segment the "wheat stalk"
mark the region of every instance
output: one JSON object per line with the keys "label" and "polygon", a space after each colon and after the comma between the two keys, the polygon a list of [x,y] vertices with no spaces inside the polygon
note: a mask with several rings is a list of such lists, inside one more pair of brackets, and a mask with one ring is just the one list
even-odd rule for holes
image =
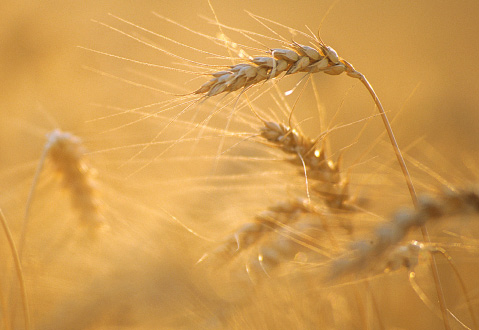
{"label": "wheat stalk", "polygon": [[[14,240],[11,234],[5,217],[2,210],[0,208],[0,220],[4,232],[8,242],[12,257],[14,261],[15,269],[17,278],[19,283],[22,300],[22,304],[24,315],[24,320],[25,330],[30,330],[30,316],[24,278],[21,262]],[[8,328],[7,317],[8,316],[4,315],[5,321],[7,324],[7,330]]]}

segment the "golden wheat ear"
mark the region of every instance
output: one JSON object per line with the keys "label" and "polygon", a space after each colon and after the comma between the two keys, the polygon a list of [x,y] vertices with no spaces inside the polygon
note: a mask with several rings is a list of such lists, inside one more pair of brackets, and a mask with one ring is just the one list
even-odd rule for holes
{"label": "golden wheat ear", "polygon": [[295,156],[290,161],[294,164],[303,166],[303,174],[306,178],[308,196],[312,195],[318,197],[324,204],[333,209],[352,210],[352,199],[349,193],[349,182],[347,178],[343,178],[340,168],[341,157],[335,162],[329,159],[323,146],[317,140],[309,138],[297,130],[283,124],[269,121],[271,122],[264,122],[264,126],[260,128],[261,136],[283,152]]}
{"label": "golden wheat ear", "polygon": [[85,157],[86,150],[83,146],[80,138],[70,133],[64,132],[57,129],[48,134],[47,141],[34,178],[26,207],[22,232],[19,245],[19,253],[21,258],[24,245],[30,210],[34,197],[34,192],[45,162],[50,163],[53,171],[60,179],[65,190],[69,191],[72,207],[77,213],[81,224],[86,227],[91,235],[95,235],[100,227],[105,227],[106,223],[101,210],[102,205],[97,187],[96,172],[94,168],[90,166]]}
{"label": "golden wheat ear", "polygon": [[441,219],[455,216],[472,214],[477,216],[479,209],[479,195],[477,190],[471,189],[447,191],[437,196],[431,196],[425,195],[418,197],[418,206],[416,209],[408,208],[401,208],[392,216],[390,221],[377,228],[374,235],[371,239],[356,241],[351,244],[351,249],[344,257],[336,259],[332,265],[332,273],[334,278],[343,274],[361,271],[370,268],[373,263],[384,257],[389,258],[396,255],[399,257],[395,261],[393,257],[389,262],[391,269],[395,269],[398,265],[406,263],[413,264],[407,261],[404,255],[412,255],[425,246],[429,246],[431,244],[411,246],[401,248],[401,244],[409,232],[415,228],[419,228],[427,224],[433,224]]}
{"label": "golden wheat ear", "polygon": [[[305,257],[314,255],[320,258],[330,259],[332,249],[329,243],[335,240],[327,223],[337,218],[335,214],[343,214],[354,209],[347,189],[349,181],[342,178],[339,163],[327,159],[324,149],[317,140],[312,139],[300,132],[299,128],[295,129],[280,123],[261,119],[264,124],[259,129],[260,143],[270,148],[278,149],[287,156],[285,161],[301,168],[298,175],[307,177],[306,186],[311,185],[311,192],[307,199],[299,198],[284,200],[271,205],[268,209],[256,215],[253,222],[248,222],[240,226],[220,243],[216,249],[204,255],[199,262],[209,259],[219,260],[218,265],[233,264],[231,271],[235,273],[240,272],[242,268],[246,269],[248,279],[257,284],[264,277],[272,277],[277,275],[290,264],[298,254],[304,254]],[[333,228],[342,227],[341,223],[334,223]],[[239,266],[233,263],[235,259],[239,262]]]}
{"label": "golden wheat ear", "polygon": [[98,228],[104,225],[104,218],[101,212],[101,202],[98,195],[97,183],[95,179],[96,175],[96,171],[87,163],[85,155],[86,151],[79,138],[69,133],[56,130],[48,135],[48,141],[46,145],[47,155],[55,171],[61,179],[64,188],[70,192],[71,202],[73,208],[78,212],[78,216],[81,224],[87,227],[90,231],[94,231]]}
{"label": "golden wheat ear", "polygon": [[[233,273],[239,274],[241,269],[245,269],[250,281],[257,284],[262,278],[275,277],[278,268],[293,260],[295,255],[304,251],[310,251],[325,257],[330,257],[330,248],[315,237],[318,232],[324,232],[323,224],[320,219],[322,215],[320,208],[305,199],[298,198],[278,202],[256,216],[253,222],[245,223],[228,236],[210,253],[204,255],[198,262],[203,262],[207,259],[215,259],[219,269],[229,264]],[[235,263],[235,258],[239,264]]]}

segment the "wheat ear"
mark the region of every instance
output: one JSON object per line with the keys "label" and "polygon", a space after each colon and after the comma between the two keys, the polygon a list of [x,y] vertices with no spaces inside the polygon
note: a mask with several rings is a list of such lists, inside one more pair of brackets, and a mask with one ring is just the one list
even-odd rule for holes
{"label": "wheat ear", "polygon": [[63,185],[66,189],[70,190],[72,206],[79,212],[79,218],[81,222],[92,230],[94,230],[103,224],[104,220],[100,210],[101,203],[97,196],[97,184],[95,180],[96,172],[85,160],[85,150],[80,139],[72,134],[55,130],[49,135],[46,147],[48,151],[48,156],[52,163],[57,173],[61,176]]}
{"label": "wheat ear", "polygon": [[[421,196],[417,201],[417,205],[415,209],[406,208],[398,211],[392,218],[390,222],[381,226],[376,230],[375,237],[371,240],[362,240],[351,243],[351,251],[344,257],[335,259],[332,265],[331,274],[333,278],[348,273],[358,272],[370,266],[372,262],[382,258],[403,240],[409,231],[416,228],[420,228],[425,231],[426,223],[446,217],[460,214],[479,213],[479,193],[475,190],[461,190],[457,191],[449,191],[436,198],[429,196]],[[450,329],[450,325],[447,315],[451,314],[448,310],[446,306],[445,300],[439,280],[435,259],[431,252],[429,258],[432,267],[432,271],[436,286],[442,318],[446,329]],[[430,245],[429,235],[425,235],[426,244]],[[474,314],[472,313],[473,320],[475,324],[477,323]],[[406,258],[402,261],[407,263],[411,261]],[[409,249],[408,253],[415,252]],[[469,299],[467,293],[465,298]]]}
{"label": "wheat ear", "polygon": [[[320,206],[315,204],[312,200],[298,198],[293,200],[282,201],[277,203],[255,217],[255,221],[242,225],[229,236],[213,251],[204,255],[200,261],[212,256],[220,257],[224,260],[230,260],[244,252],[254,245],[258,247],[258,253],[253,255],[247,267],[251,270],[262,271],[267,274],[274,270],[282,261],[290,259],[304,248],[330,258],[330,248],[321,244],[317,239],[318,226],[322,227],[321,232],[329,230],[323,220],[328,216]],[[264,121],[264,126],[260,128],[260,135],[267,141],[268,145],[279,149],[285,153],[295,157],[289,160],[294,164],[303,167],[312,183],[312,193],[319,195],[319,199],[330,209],[352,210],[352,206],[346,202],[350,200],[348,192],[348,180],[342,179],[338,163],[327,159],[323,148],[319,147],[316,141],[307,137],[297,130],[272,121]],[[314,220],[315,225],[312,226],[302,220],[305,215]],[[314,233],[310,236],[308,230],[312,229]],[[301,229],[295,229],[298,225]],[[329,239],[334,240],[330,235]]]}
{"label": "wheat ear", "polygon": [[22,302],[24,315],[24,319],[25,329],[28,330],[30,329],[30,316],[29,312],[27,295],[25,285],[21,263],[14,241],[10,231],[5,217],[2,210],[0,208],[0,220],[11,251],[12,257],[14,261],[15,269],[20,288],[22,298]]}
{"label": "wheat ear", "polygon": [[46,158],[50,160],[56,173],[60,176],[64,187],[70,191],[72,207],[79,212],[79,216],[81,223],[87,226],[92,234],[94,233],[97,228],[104,224],[104,220],[100,210],[101,203],[98,197],[95,178],[96,171],[85,161],[85,150],[79,138],[69,133],[58,130],[53,131],[49,134],[38,166],[35,175],[27,203],[19,246],[19,253],[21,258],[24,245],[30,209],[34,196],[34,192]]}
{"label": "wheat ear", "polygon": [[332,265],[332,271],[333,277],[339,276],[343,274],[359,271],[367,267],[373,262],[384,256],[404,239],[410,230],[422,227],[427,223],[449,216],[474,213],[479,213],[479,194],[475,189],[468,190],[448,191],[437,197],[422,195],[418,200],[418,206],[416,209],[406,208],[401,209],[393,215],[389,222],[378,227],[372,239],[368,240],[360,240],[352,243],[350,252],[346,256],[336,259]]}
{"label": "wheat ear", "polygon": [[295,129],[276,122],[264,122],[264,126],[260,128],[261,136],[285,153],[294,155],[296,157],[291,161],[297,165],[302,165],[306,174],[307,179],[312,182],[311,189],[312,193],[317,194],[326,205],[331,208],[336,209],[351,210],[351,205],[347,203],[351,200],[348,192],[349,186],[349,181],[341,176],[340,167],[340,162],[341,158],[335,162],[328,158],[323,147],[318,144],[318,140],[312,139],[304,135]]}
{"label": "wheat ear", "polygon": [[[299,199],[279,202],[272,206],[266,211],[264,211],[255,217],[255,222],[245,224],[238,229],[231,235],[224,240],[222,245],[213,252],[214,255],[223,255],[228,258],[240,253],[254,244],[259,241],[262,236],[277,229],[284,228],[294,222],[300,214],[315,212],[314,208],[309,204],[307,200],[298,198]],[[199,260],[203,260],[210,255],[207,254]]]}

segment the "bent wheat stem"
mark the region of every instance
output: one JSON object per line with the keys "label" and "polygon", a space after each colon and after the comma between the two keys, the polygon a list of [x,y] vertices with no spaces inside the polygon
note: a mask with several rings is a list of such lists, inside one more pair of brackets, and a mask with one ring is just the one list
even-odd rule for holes
{"label": "bent wheat stem", "polygon": [[[414,186],[411,179],[410,175],[394,135],[386,114],[379,99],[369,82],[364,75],[356,71],[358,75],[358,78],[368,90],[373,98],[375,103],[378,108],[389,138],[392,145],[402,172],[405,178],[414,206],[417,208],[418,204],[418,201]],[[434,256],[430,254],[429,258],[436,289],[439,301],[440,308],[444,323],[445,329],[450,329],[446,304],[444,294],[443,292],[436,261]],[[429,235],[426,226],[424,224],[421,228],[422,235],[426,242],[431,243]]]}
{"label": "bent wheat stem", "polygon": [[413,184],[407,167],[396,140],[389,122],[388,118],[380,101],[371,85],[364,75],[359,72],[359,79],[367,89],[370,93],[381,115],[382,120],[389,138],[392,145],[402,172],[405,178],[414,206],[417,207],[418,201],[414,186]]}
{"label": "bent wheat stem", "polygon": [[[375,103],[378,108],[380,113],[391,143],[395,152],[398,161],[407,184],[414,206],[417,208],[418,204],[418,199],[408,170],[403,157],[398,146],[388,119],[380,101],[369,82],[363,74],[359,73],[359,79],[368,90],[373,98]],[[429,258],[436,289],[445,329],[450,329],[447,313],[447,309],[444,294],[443,292],[436,261],[434,256],[430,254]],[[429,235],[426,226],[424,224],[421,228],[422,235],[426,242],[431,243]]]}

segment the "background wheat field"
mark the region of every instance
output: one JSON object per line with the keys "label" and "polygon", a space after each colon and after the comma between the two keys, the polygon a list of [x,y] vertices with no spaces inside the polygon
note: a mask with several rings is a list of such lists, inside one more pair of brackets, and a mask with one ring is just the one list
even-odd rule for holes
{"label": "background wheat field", "polygon": [[[336,1],[264,1],[166,1],[66,1],[4,2],[0,15],[0,66],[2,89],[0,96],[0,205],[19,257],[23,282],[20,278],[6,230],[0,237],[0,329],[475,329],[479,318],[479,227],[477,209],[479,98],[478,1]],[[212,77],[194,73],[211,73],[237,62],[240,48],[255,57],[268,48],[285,48],[273,38],[307,44],[307,38],[296,31],[315,34],[321,25],[321,38],[368,78],[385,107],[419,195],[430,198],[421,200],[421,211],[414,211],[404,179],[371,98],[359,82],[344,75],[296,74],[258,84],[242,95],[238,92],[205,98],[190,94]],[[381,240],[384,233],[398,228],[401,214],[425,222],[431,238],[427,242],[416,223],[386,244]],[[436,260],[447,316],[444,322],[431,265],[431,254]],[[321,166],[329,179],[315,177],[310,150],[327,155]],[[295,146],[308,146],[304,152],[287,150],[279,135]],[[360,257],[364,244],[385,249]]]}

